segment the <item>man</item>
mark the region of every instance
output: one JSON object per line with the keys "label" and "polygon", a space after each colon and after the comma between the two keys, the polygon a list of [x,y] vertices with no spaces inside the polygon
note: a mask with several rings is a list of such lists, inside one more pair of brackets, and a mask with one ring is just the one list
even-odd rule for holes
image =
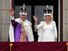
{"label": "man", "polygon": [[34,40],[32,32],[31,23],[31,22],[27,20],[27,9],[24,9],[22,7],[19,13],[20,17],[16,19],[14,19],[14,10],[12,10],[10,11],[11,17],[11,22],[10,26],[9,31],[10,42],[33,42]]}

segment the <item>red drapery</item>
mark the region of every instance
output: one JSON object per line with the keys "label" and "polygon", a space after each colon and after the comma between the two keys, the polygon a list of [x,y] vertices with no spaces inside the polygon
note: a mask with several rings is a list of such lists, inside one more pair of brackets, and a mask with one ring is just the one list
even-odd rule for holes
{"label": "red drapery", "polygon": [[[23,42],[19,43],[12,43],[13,44],[12,49],[12,51],[67,51],[66,47],[67,49],[66,44],[65,42],[55,42],[57,43],[52,42],[42,43],[35,42],[31,43],[32,42],[28,43],[30,42],[26,43],[21,43]],[[11,51],[9,50],[10,48],[9,44],[11,43],[6,42],[1,42],[0,45],[0,51]]]}

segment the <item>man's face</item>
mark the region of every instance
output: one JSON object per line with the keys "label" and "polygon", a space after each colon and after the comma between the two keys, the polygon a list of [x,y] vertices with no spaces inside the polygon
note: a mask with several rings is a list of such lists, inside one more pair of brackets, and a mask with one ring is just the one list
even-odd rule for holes
{"label": "man's face", "polygon": [[21,15],[20,17],[22,21],[25,21],[27,16],[25,15]]}

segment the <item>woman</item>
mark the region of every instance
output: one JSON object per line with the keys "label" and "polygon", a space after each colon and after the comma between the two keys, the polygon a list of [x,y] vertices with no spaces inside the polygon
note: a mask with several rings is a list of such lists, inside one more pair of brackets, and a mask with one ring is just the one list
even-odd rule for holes
{"label": "woman", "polygon": [[38,36],[39,34],[38,42],[52,42],[56,41],[57,37],[57,30],[55,21],[52,20],[52,14],[46,13],[48,14],[44,14],[44,18],[43,16],[44,21],[40,21],[42,22],[38,25],[37,24],[38,20],[36,16],[33,16],[35,21],[35,28],[38,29]]}

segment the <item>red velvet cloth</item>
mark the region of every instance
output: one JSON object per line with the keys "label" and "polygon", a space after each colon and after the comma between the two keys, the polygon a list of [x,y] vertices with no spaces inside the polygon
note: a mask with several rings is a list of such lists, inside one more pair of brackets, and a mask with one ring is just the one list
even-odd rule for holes
{"label": "red velvet cloth", "polygon": [[[21,42],[22,43],[13,43],[12,51],[66,51],[66,43],[64,42],[55,42],[57,43],[52,42],[42,43],[35,42],[31,43],[27,42],[29,43],[25,43]],[[0,43],[0,51],[9,51],[9,43],[5,42],[6,43]]]}
{"label": "red velvet cloth", "polygon": [[9,51],[9,42],[0,42],[0,51]]}

